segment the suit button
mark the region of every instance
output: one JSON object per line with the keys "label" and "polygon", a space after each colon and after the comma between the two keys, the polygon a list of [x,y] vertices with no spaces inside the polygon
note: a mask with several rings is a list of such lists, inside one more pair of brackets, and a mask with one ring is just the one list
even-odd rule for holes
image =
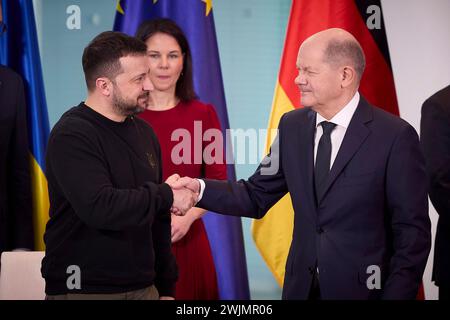
{"label": "suit button", "polygon": [[317,227],[316,231],[317,231],[318,234],[322,234],[324,231],[321,227]]}

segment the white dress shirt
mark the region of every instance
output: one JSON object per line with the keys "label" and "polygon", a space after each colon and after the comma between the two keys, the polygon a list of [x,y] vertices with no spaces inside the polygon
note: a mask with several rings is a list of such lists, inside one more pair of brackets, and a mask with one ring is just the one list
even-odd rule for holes
{"label": "white dress shirt", "polygon": [[333,122],[336,126],[331,133],[331,143],[332,147],[330,163],[330,171],[335,160],[345,135],[346,131],[360,100],[360,96],[358,92],[356,93],[347,105],[332,118],[333,119],[328,120],[326,119],[318,113],[316,117],[316,127],[314,147],[314,165],[316,161],[317,151],[318,144],[323,133],[323,127],[319,124],[323,121]]}
{"label": "white dress shirt", "polygon": [[199,181],[200,185],[199,195],[196,203],[197,203],[202,199],[205,188],[205,182],[201,179],[196,179]]}

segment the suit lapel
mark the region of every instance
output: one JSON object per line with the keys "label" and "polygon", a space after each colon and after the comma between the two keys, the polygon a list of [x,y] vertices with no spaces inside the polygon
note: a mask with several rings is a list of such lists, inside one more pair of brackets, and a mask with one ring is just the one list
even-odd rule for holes
{"label": "suit lapel", "polygon": [[327,178],[324,192],[318,200],[319,204],[329,190],[331,186],[360,147],[370,133],[370,131],[365,124],[372,120],[372,112],[371,107],[361,95],[360,101],[347,129],[344,138],[330,172]]}
{"label": "suit lapel", "polygon": [[299,160],[299,164],[301,167],[302,173],[301,177],[304,177],[304,181],[305,189],[307,190],[310,201],[311,208],[315,208],[315,200],[313,179],[314,165],[314,158],[313,154],[314,150],[314,140],[316,117],[316,113],[310,110],[307,114],[305,121],[298,126],[298,130],[297,134],[299,138],[300,143],[299,148],[300,153]]}

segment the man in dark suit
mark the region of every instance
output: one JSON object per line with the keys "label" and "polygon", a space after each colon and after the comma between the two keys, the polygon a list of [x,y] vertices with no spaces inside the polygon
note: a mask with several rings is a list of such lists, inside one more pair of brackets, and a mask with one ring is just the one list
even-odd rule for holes
{"label": "man in dark suit", "polygon": [[450,300],[450,85],[433,95],[424,102],[422,107],[421,130],[421,142],[426,160],[428,177],[429,196],[439,216],[436,235],[434,256],[433,279],[439,288],[439,300]]}
{"label": "man in dark suit", "polygon": [[[370,105],[358,92],[359,82],[366,64],[362,48],[352,35],[341,29],[328,29],[309,38],[300,47],[297,63],[299,73],[295,81],[301,92],[301,101],[305,108],[286,113],[280,120],[278,137],[272,147],[271,152],[248,181],[230,182],[181,178],[172,187],[186,186],[200,193],[198,207],[226,214],[260,218],[286,193],[290,192],[295,213],[293,236],[287,261],[282,299],[415,299],[430,250],[430,221],[428,215],[425,166],[416,132],[410,125],[401,119]],[[278,166],[277,171],[269,168]]]}
{"label": "man in dark suit", "polygon": [[10,69],[0,65],[0,252],[16,249],[33,249],[33,234],[31,200],[31,188],[29,168],[29,157],[25,100],[23,84],[20,76]]}

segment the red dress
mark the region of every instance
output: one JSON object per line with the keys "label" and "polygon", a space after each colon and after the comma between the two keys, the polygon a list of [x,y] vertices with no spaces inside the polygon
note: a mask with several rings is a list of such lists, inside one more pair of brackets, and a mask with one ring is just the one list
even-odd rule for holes
{"label": "red dress", "polygon": [[[213,142],[209,140],[203,141],[203,133],[210,128],[220,129],[220,124],[213,106],[204,104],[197,100],[186,102],[180,102],[172,109],[161,111],[146,110],[139,116],[149,123],[155,131],[161,146],[164,179],[177,172],[180,176],[203,177],[215,179],[227,179],[226,164],[220,163],[206,164],[201,155],[206,146]],[[179,277],[176,287],[175,298],[180,300],[207,299],[218,299],[218,289],[215,269],[210,246],[202,219],[197,219],[183,238],[172,244],[172,249],[177,261],[179,269]],[[181,144],[188,147],[189,141],[190,137],[190,154],[180,150]],[[180,164],[180,159],[179,154],[185,160]],[[172,158],[172,152],[174,156],[174,162]]]}

